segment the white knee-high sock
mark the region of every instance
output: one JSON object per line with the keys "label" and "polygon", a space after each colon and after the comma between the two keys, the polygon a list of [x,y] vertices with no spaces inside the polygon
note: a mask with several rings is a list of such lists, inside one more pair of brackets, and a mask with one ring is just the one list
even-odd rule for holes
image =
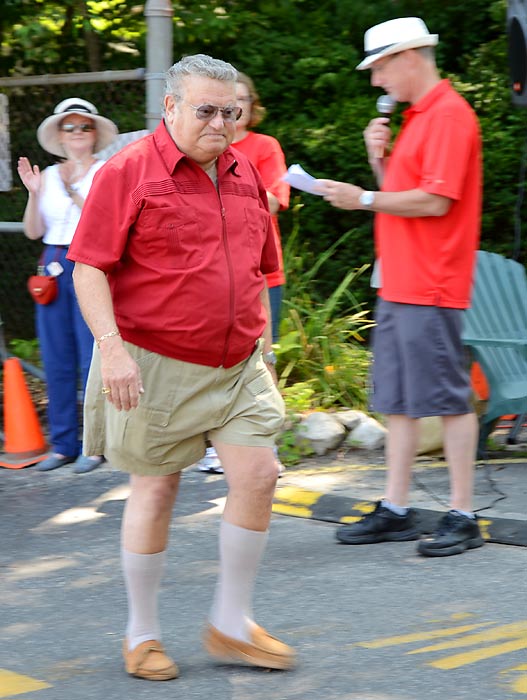
{"label": "white knee-high sock", "polygon": [[153,554],[140,554],[128,551],[123,548],[120,553],[128,600],[128,620],[126,634],[129,650],[133,650],[138,644],[152,639],[160,641],[161,635],[158,611],[158,593],[164,569],[166,555],[165,551]]}
{"label": "white knee-high sock", "polygon": [[250,641],[250,624],[253,618],[252,607],[253,590],[259,565],[265,550],[268,538],[268,532],[252,531],[231,524],[222,520],[220,526],[219,540],[220,570],[210,617],[210,623],[225,635],[244,641]]}

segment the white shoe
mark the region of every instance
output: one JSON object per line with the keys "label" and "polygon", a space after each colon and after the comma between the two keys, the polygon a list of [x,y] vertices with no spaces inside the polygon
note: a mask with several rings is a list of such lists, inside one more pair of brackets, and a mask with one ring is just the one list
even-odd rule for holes
{"label": "white shoe", "polygon": [[206,454],[197,464],[198,471],[213,473],[217,473],[221,474],[224,473],[221,463],[217,454],[213,447],[206,448]]}
{"label": "white shoe", "polygon": [[275,457],[275,459],[278,469],[278,478],[281,478],[285,472],[286,469],[284,465],[281,461],[278,455],[278,448],[275,446],[273,449]]}
{"label": "white shoe", "polygon": [[[206,454],[197,464],[198,471],[213,473],[224,473],[224,471],[218,456],[214,448],[210,447],[206,449]],[[279,459],[277,446],[273,448],[275,459],[278,469],[278,479],[282,476],[286,469],[282,462]]]}

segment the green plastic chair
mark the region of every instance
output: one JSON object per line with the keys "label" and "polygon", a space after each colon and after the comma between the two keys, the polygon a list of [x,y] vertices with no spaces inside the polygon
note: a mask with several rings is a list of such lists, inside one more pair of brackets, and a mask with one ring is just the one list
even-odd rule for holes
{"label": "green plastic chair", "polygon": [[527,278],[524,266],[517,262],[494,253],[478,251],[471,307],[464,314],[463,342],[469,349],[474,359],[480,364],[489,385],[489,398],[485,414],[481,417],[478,456],[484,456],[487,439],[499,416],[511,414],[520,416],[520,426],[527,409]]}

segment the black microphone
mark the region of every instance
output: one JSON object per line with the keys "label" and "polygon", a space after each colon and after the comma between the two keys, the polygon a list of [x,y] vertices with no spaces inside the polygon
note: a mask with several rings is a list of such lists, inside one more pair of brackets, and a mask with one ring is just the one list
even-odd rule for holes
{"label": "black microphone", "polygon": [[[377,100],[376,107],[381,116],[389,118],[395,109],[396,105],[396,101],[389,94],[385,94],[380,96]],[[379,149],[379,151],[376,155],[376,157],[382,159],[384,156],[384,147],[383,150]]]}

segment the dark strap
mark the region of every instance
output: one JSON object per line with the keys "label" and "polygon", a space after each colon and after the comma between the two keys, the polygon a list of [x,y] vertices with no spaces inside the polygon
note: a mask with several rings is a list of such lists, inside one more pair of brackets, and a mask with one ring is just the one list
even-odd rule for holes
{"label": "dark strap", "polygon": [[[50,248],[54,247],[57,249],[53,262],[57,261],[60,256],[60,250],[69,248],[69,246],[67,245],[44,244],[44,245]],[[43,264],[45,253],[45,248],[46,247],[44,247],[40,256],[38,264],[40,266],[44,265]]]}

